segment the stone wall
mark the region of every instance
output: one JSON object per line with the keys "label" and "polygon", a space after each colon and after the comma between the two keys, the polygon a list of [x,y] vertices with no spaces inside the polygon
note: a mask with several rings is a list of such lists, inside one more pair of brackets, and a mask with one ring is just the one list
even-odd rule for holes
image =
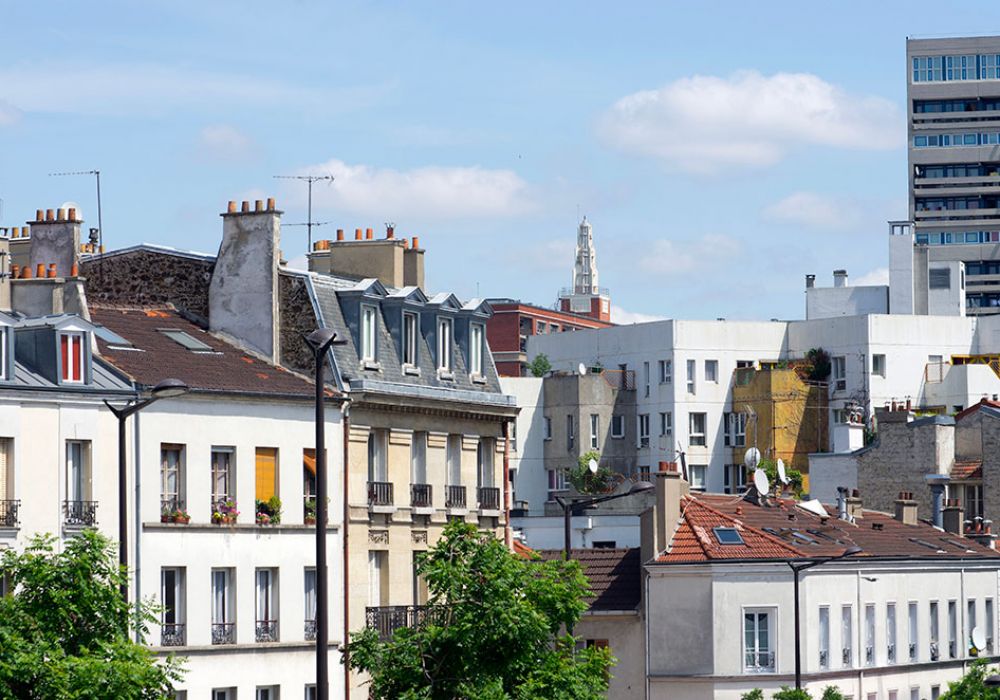
{"label": "stone wall", "polygon": [[[986,413],[981,419],[983,490],[983,514],[986,519],[991,519],[996,523],[1000,523],[1000,418]],[[979,414],[984,414],[986,409],[980,409]]]}
{"label": "stone wall", "polygon": [[280,274],[278,283],[279,293],[280,325],[279,329],[280,339],[280,363],[284,366],[312,377],[314,370],[313,353],[303,339],[303,334],[308,334],[317,328],[318,324],[305,280],[301,277],[287,274]]}
{"label": "stone wall", "polygon": [[89,302],[134,306],[171,304],[207,324],[208,314],[208,289],[215,261],[187,257],[149,250],[137,250],[82,262],[81,273],[87,279],[86,294]]}

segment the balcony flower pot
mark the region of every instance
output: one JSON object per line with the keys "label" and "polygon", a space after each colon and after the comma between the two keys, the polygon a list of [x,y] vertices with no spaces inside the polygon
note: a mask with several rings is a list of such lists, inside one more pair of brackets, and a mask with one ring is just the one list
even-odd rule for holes
{"label": "balcony flower pot", "polygon": [[317,521],[315,515],[306,515],[304,518],[304,525],[315,525]]}
{"label": "balcony flower pot", "polygon": [[170,513],[161,513],[161,518],[160,523],[170,523],[175,521],[174,515]]}
{"label": "balcony flower pot", "polygon": [[262,512],[258,512],[256,515],[256,525],[269,525],[273,523],[269,514]]}
{"label": "balcony flower pot", "polygon": [[191,518],[189,514],[183,511],[178,510],[173,517],[173,522],[180,524],[187,524],[190,522]]}

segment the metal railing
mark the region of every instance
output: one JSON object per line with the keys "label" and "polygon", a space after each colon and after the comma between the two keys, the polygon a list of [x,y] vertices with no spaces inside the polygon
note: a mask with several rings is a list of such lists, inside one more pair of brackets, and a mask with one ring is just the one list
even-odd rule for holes
{"label": "metal railing", "polygon": [[466,486],[447,485],[446,488],[446,508],[465,508],[467,503],[466,498]]}
{"label": "metal railing", "polygon": [[747,651],[745,654],[745,671],[751,673],[774,672],[775,668],[775,653],[772,651]]}
{"label": "metal railing", "polygon": [[894,644],[887,644],[887,663],[892,664],[896,662],[896,652]]}
{"label": "metal railing", "polygon": [[0,500],[0,527],[15,528],[19,526],[18,512],[20,504],[20,500]]}
{"label": "metal railing", "polygon": [[428,508],[432,507],[432,485],[428,484],[411,484],[411,506],[419,508]]}
{"label": "metal railing", "polygon": [[820,668],[825,669],[829,667],[829,654],[828,650],[820,650],[819,655],[819,662]]}
{"label": "metal railing", "polygon": [[390,482],[380,482],[370,481],[368,484],[368,502],[369,506],[389,506],[393,505],[393,484]]}
{"label": "metal railing", "polygon": [[917,644],[910,642],[908,648],[909,660],[914,661],[917,657]]}
{"label": "metal railing", "polygon": [[478,501],[480,510],[500,510],[500,489],[497,487],[480,487],[478,490]]}
{"label": "metal railing", "polygon": [[930,644],[930,661],[937,661],[939,657],[939,652],[938,643],[934,642]]}
{"label": "metal railing", "polygon": [[874,661],[874,650],[873,646],[866,646],[865,651],[865,663],[869,666],[873,665]]}
{"label": "metal railing", "polygon": [[96,514],[98,502],[94,501],[64,501],[63,505],[64,519],[64,524],[70,526],[91,527],[97,523]]}
{"label": "metal railing", "polygon": [[308,641],[315,641],[317,633],[316,620],[314,619],[306,619],[304,622],[304,638]]}
{"label": "metal railing", "polygon": [[256,642],[278,642],[278,620],[256,620],[255,635]]}
{"label": "metal railing", "polygon": [[236,644],[236,627],[235,623],[212,623],[211,628],[211,642],[213,645]]}
{"label": "metal railing", "polygon": [[377,631],[381,640],[390,639],[395,631],[402,628],[418,628],[428,624],[443,624],[447,622],[447,608],[443,606],[381,606],[381,607],[366,607],[366,626]]}
{"label": "metal railing", "polygon": [[184,623],[163,623],[161,627],[161,646],[184,646],[186,642],[186,627]]}
{"label": "metal railing", "polygon": [[845,667],[850,667],[853,662],[853,652],[852,648],[842,648],[842,665]]}
{"label": "metal railing", "polygon": [[636,389],[636,375],[635,370],[614,370],[605,369],[600,372],[609,386],[616,389],[632,391]]}

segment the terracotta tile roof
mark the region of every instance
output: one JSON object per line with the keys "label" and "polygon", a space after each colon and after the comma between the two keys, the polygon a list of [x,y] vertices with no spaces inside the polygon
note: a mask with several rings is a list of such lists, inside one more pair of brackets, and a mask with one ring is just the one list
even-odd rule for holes
{"label": "terracotta tile roof", "polygon": [[956,460],[950,474],[951,478],[956,480],[967,479],[982,479],[983,475],[982,464],[982,460],[968,460],[960,461]]}
{"label": "terracotta tile roof", "polygon": [[[108,329],[131,343],[131,347],[124,347],[99,337],[98,344],[101,357],[139,384],[151,386],[168,377],[182,380],[193,390],[254,394],[314,396],[314,385],[302,377],[275,366],[220,339],[184,318],[172,307],[125,309],[91,305],[92,322]],[[208,347],[206,351],[192,351],[161,332],[166,329],[180,331]]]}
{"label": "terracotta tile roof", "polygon": [[973,414],[983,407],[988,407],[1000,409],[1000,402],[983,398],[978,402],[961,411],[954,416],[955,422],[959,421],[968,416]]}
{"label": "terracotta tile roof", "polygon": [[[866,510],[854,524],[836,518],[836,508],[824,505],[827,515],[821,516],[807,511],[789,499],[771,499],[770,507],[753,504],[739,496],[700,494],[686,497],[678,528],[667,549],[655,559],[661,564],[753,559],[789,559],[838,556],[854,545],[863,549],[859,557],[959,558],[975,556],[1000,557],[1000,553],[982,546],[972,540],[941,531],[927,524],[905,525],[886,513]],[[745,544],[721,545],[713,532],[714,527],[736,528]]]}
{"label": "terracotta tile roof", "polygon": [[[590,611],[630,611],[636,609],[640,601],[642,564],[639,548],[621,548],[617,549],[595,548],[593,549],[574,549],[571,554],[573,559],[580,562],[590,583],[592,595],[586,598]],[[562,557],[562,550],[545,550],[538,552],[543,560],[558,559]]]}
{"label": "terracotta tile roof", "polygon": [[518,540],[514,539],[512,543],[512,549],[515,554],[523,558],[529,559],[533,558],[536,554],[535,550],[532,549]]}

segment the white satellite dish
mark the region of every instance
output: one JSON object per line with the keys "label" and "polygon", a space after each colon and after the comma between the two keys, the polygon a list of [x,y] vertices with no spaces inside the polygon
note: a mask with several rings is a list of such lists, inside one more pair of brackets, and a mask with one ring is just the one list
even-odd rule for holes
{"label": "white satellite dish", "polygon": [[744,466],[748,469],[756,469],[760,462],[761,458],[760,451],[755,447],[751,447],[746,452],[744,458]]}
{"label": "white satellite dish", "polygon": [[782,484],[786,485],[790,483],[790,481],[786,474],[784,461],[780,458],[776,461],[776,466],[777,474],[778,478]]}
{"label": "white satellite dish", "polygon": [[591,459],[588,464],[589,469],[592,474],[596,474],[599,467],[598,463],[595,459]]}
{"label": "white satellite dish", "polygon": [[763,469],[759,468],[755,470],[753,478],[756,489],[759,494],[766,495],[769,489],[769,481]]}
{"label": "white satellite dish", "polygon": [[587,374],[587,369],[584,363],[582,363],[582,362],[578,364],[578,373],[581,377]]}
{"label": "white satellite dish", "polygon": [[973,646],[979,651],[985,650],[986,646],[986,639],[982,628],[977,626],[972,630],[971,637]]}

